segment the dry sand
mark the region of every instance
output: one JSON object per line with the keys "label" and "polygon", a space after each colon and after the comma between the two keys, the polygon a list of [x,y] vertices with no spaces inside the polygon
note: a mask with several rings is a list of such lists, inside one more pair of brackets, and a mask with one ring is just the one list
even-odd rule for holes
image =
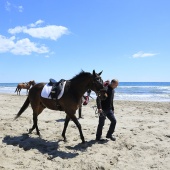
{"label": "dry sand", "polygon": [[[63,142],[61,135],[64,124],[65,113],[63,112],[46,109],[39,116],[38,126],[41,131],[42,138],[39,138],[35,133],[35,131],[29,135],[25,134],[32,125],[32,109],[30,107],[23,113],[19,119],[13,121],[13,119],[23,104],[27,96],[20,96],[8,94],[0,94],[0,170],[21,170],[25,169],[34,170],[40,170],[44,169],[55,170],[67,169],[72,170],[137,170],[145,170],[149,169],[158,170],[170,170],[170,103],[122,101],[114,101],[115,113],[117,120],[115,135],[117,139],[115,142],[108,140],[102,143],[95,141],[95,135],[98,122],[98,118],[93,107],[96,103],[94,101],[90,101],[88,105],[83,107],[82,111],[84,119],[78,119],[82,126],[83,133],[87,144],[81,144],[81,140],[79,136],[78,130],[74,123],[70,121],[66,134],[68,142]],[[109,121],[107,118],[103,131],[103,138],[105,138],[109,125]]]}

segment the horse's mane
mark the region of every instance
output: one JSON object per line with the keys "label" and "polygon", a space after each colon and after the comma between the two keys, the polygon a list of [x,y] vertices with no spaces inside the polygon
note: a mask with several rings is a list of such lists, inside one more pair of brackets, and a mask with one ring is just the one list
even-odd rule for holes
{"label": "horse's mane", "polygon": [[89,76],[92,74],[88,72],[84,72],[83,69],[79,74],[75,75],[72,79],[69,80],[73,81],[79,79],[83,79],[84,77]]}

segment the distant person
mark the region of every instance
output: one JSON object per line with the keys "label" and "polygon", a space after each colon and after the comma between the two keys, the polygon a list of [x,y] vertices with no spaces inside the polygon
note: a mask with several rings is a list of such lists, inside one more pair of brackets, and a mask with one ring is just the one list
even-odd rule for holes
{"label": "distant person", "polygon": [[79,113],[79,118],[82,118],[82,105],[87,105],[89,102],[89,98],[91,93],[91,89],[88,89],[84,95],[83,96],[80,102],[78,113]]}
{"label": "distant person", "polygon": [[99,121],[96,134],[96,140],[99,141],[104,140],[102,139],[101,139],[103,127],[104,126],[106,117],[110,120],[111,123],[108,131],[106,137],[107,138],[112,139],[110,140],[115,141],[116,139],[112,134],[114,133],[116,125],[116,119],[114,113],[114,109],[113,102],[115,90],[113,89],[117,88],[119,81],[115,79],[114,79],[110,82],[106,81],[104,84],[105,87],[107,92],[108,98],[107,96],[106,100],[101,100],[97,97],[96,101],[97,103],[97,107],[99,115]]}
{"label": "distant person", "polygon": [[88,89],[86,93],[83,95],[83,99],[82,103],[83,105],[87,105],[89,101],[89,98],[91,93],[91,89]]}

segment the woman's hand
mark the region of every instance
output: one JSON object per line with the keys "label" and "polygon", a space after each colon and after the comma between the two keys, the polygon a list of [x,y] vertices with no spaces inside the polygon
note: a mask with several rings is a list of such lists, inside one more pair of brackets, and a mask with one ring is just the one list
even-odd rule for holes
{"label": "woman's hand", "polygon": [[102,109],[98,109],[98,113],[102,113],[104,111]]}

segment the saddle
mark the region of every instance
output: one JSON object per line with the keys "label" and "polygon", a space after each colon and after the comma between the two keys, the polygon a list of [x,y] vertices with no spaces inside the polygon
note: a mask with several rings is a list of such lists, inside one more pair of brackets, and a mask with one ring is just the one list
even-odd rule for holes
{"label": "saddle", "polygon": [[62,79],[61,80],[57,82],[56,80],[52,79],[48,80],[51,81],[47,84],[50,86],[52,86],[51,93],[49,94],[49,98],[50,96],[53,100],[57,100],[58,99],[58,95],[59,95],[63,87],[65,81],[66,80]]}

